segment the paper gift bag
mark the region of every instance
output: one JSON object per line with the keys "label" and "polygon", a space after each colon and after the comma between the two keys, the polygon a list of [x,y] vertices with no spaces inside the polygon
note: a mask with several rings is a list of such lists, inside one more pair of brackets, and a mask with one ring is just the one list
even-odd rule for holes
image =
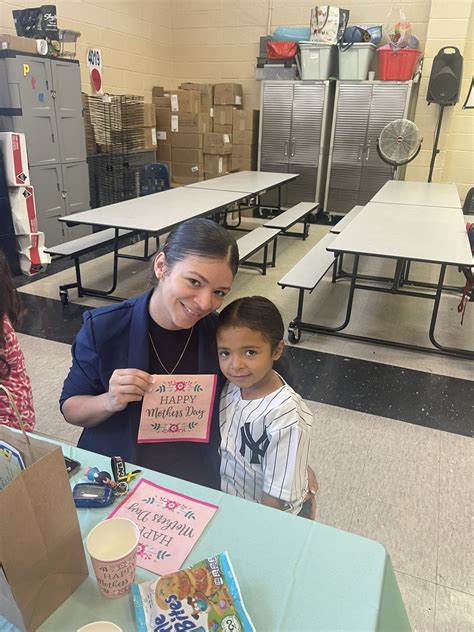
{"label": "paper gift bag", "polygon": [[14,598],[22,615],[25,629],[29,632],[36,630],[71,594],[88,575],[87,567],[79,524],[61,448],[26,436],[5,426],[0,426],[0,438],[19,450],[24,457],[26,468],[0,492],[0,562]]}

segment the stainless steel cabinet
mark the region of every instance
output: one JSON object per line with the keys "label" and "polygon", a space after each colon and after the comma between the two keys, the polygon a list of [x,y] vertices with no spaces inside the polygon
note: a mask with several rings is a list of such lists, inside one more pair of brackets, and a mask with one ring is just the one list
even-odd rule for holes
{"label": "stainless steel cabinet", "polygon": [[[331,88],[328,81],[263,81],[261,89],[261,102],[258,169],[262,171],[272,171],[284,173],[299,173],[300,177],[282,189],[281,203],[284,208],[302,201],[322,201],[321,187],[329,136],[328,116],[331,110]],[[262,197],[262,205],[276,206],[277,202],[275,192]]]}
{"label": "stainless steel cabinet", "polygon": [[406,118],[409,112],[412,82],[362,81],[338,81],[336,85],[335,101],[331,135],[324,205],[324,211],[330,215],[343,215],[356,205],[365,205],[392,175],[391,167],[380,158],[377,151],[377,140],[384,126],[397,118]]}

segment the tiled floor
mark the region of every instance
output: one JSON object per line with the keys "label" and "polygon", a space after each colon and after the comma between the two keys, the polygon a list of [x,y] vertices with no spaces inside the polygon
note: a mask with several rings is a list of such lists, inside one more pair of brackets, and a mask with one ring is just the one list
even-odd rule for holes
{"label": "tiled floor", "polygon": [[[463,631],[474,630],[473,523],[474,461],[472,433],[474,414],[474,362],[354,342],[304,333],[300,344],[290,349],[299,390],[316,413],[311,460],[319,480],[318,521],[380,541],[389,550],[413,629],[425,632]],[[68,268],[54,275],[54,265],[47,276],[21,286],[21,295],[27,311],[19,337],[32,380],[38,419],[37,431],[75,443],[79,430],[65,424],[55,404],[69,364],[70,345],[86,305],[98,305],[95,299],[76,300],[72,291],[70,304],[64,308],[57,299],[57,284],[71,280],[74,272]],[[354,309],[353,331],[378,333],[424,344],[430,301],[393,301],[393,297],[366,292]],[[231,298],[260,292],[278,303],[287,323],[295,314],[295,290],[281,290],[276,282],[291,265],[327,231],[327,227],[315,225],[307,242],[287,238],[280,240],[277,266],[265,277],[254,271],[243,270],[237,275]],[[473,348],[474,310],[469,304],[465,324],[460,328],[455,296],[443,299],[439,338]],[[337,320],[342,313],[347,284],[333,286],[327,281],[312,295],[307,308],[320,322]],[[121,260],[120,294],[132,295],[146,288],[145,264]],[[110,254],[84,265],[84,276],[90,284],[108,283]],[[422,266],[412,272],[432,279],[434,271]],[[387,270],[388,262],[374,263],[371,269]],[[451,282],[461,283],[456,270],[450,270]]]}

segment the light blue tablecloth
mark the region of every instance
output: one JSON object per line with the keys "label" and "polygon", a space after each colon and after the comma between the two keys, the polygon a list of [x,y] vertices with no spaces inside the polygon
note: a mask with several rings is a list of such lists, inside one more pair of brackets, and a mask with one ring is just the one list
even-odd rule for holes
{"label": "light blue tablecloth", "polygon": [[[144,469],[141,476],[164,486],[219,505],[219,509],[206,530],[192,551],[184,566],[225,550],[229,553],[250,616],[258,632],[306,632],[314,630],[334,631],[411,630],[390,560],[383,546],[376,542],[330,527]],[[109,620],[121,626],[125,632],[132,632],[135,628],[131,596],[110,600],[99,595],[89,559],[90,575],[70,598],[39,628],[40,632],[75,632],[80,626],[95,620]],[[83,468],[89,465],[110,471],[110,459],[62,444],[64,454],[81,462]],[[113,506],[103,509],[79,509],[78,514],[84,539],[94,525],[111,513]],[[141,582],[157,577],[149,572],[137,568],[136,581]],[[71,485],[86,480],[80,473],[71,478]]]}

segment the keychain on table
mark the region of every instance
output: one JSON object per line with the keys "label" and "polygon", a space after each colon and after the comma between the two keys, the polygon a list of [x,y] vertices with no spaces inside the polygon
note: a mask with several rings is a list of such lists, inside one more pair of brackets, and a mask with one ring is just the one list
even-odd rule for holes
{"label": "keychain on table", "polygon": [[123,496],[129,492],[129,486],[127,481],[114,481],[111,474],[105,471],[101,471],[96,467],[90,467],[90,466],[84,469],[84,475],[91,481],[111,488],[115,496]]}

